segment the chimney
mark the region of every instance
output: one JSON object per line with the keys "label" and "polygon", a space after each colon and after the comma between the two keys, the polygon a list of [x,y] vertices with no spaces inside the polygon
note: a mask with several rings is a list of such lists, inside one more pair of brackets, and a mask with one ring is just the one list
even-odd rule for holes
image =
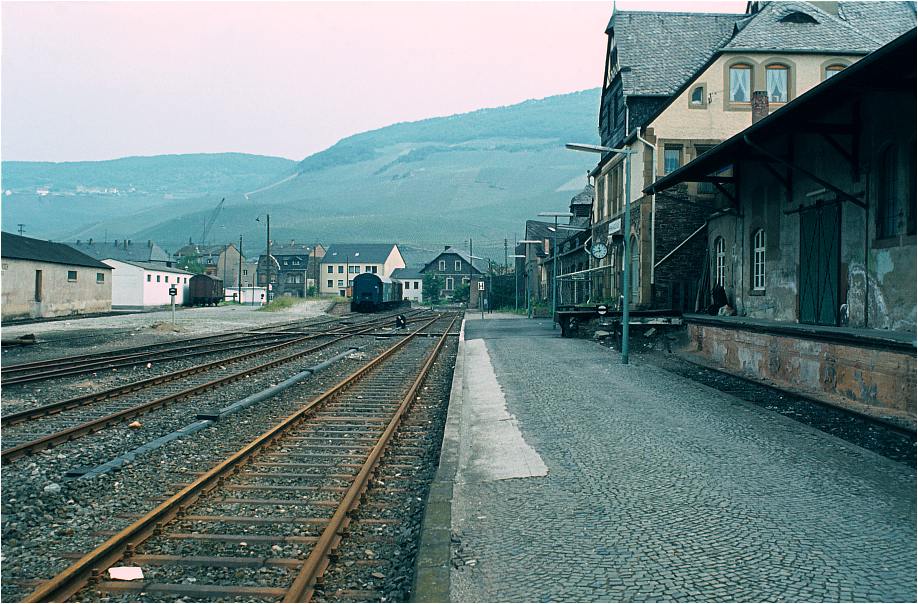
{"label": "chimney", "polygon": [[91,237],[88,241],[88,244],[91,246],[93,242],[93,240]]}
{"label": "chimney", "polygon": [[295,240],[293,239],[291,239],[290,245],[293,246],[295,246]]}
{"label": "chimney", "polygon": [[128,240],[124,239],[126,240],[123,240],[123,248],[126,250],[128,246]]}
{"label": "chimney", "polygon": [[81,242],[78,238],[76,241],[76,245],[80,245]]}
{"label": "chimney", "polygon": [[752,94],[751,104],[752,108],[752,123],[754,124],[765,117],[769,114],[769,105],[767,91],[754,91]]}
{"label": "chimney", "polygon": [[148,248],[152,248],[152,240],[148,240]]}
{"label": "chimney", "polygon": [[132,241],[131,240],[127,240],[127,244],[130,245],[132,244]]}
{"label": "chimney", "polygon": [[114,246],[117,247],[118,247],[118,243],[119,243],[117,239],[115,239],[114,242]]}
{"label": "chimney", "polygon": [[444,251],[449,249],[451,247],[448,245],[444,245]]}

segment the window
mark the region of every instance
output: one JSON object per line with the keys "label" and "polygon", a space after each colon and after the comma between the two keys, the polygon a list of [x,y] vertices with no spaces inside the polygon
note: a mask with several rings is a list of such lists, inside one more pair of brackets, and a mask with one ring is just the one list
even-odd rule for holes
{"label": "window", "polygon": [[152,275],[148,274],[146,276],[146,280],[147,282],[151,282],[152,280]]}
{"label": "window", "polygon": [[364,267],[364,272],[369,273],[373,272],[371,270],[372,267],[368,265]]}
{"label": "window", "polygon": [[446,269],[446,261],[444,260],[440,260],[438,264],[438,267],[440,271],[445,271]]}
{"label": "window", "polygon": [[339,287],[343,287],[344,283],[345,282],[341,279],[340,278],[337,282],[337,286]]}
{"label": "window", "polygon": [[[716,191],[713,183],[707,182],[699,182],[697,186],[698,193],[703,194],[712,194]],[[700,156],[712,148],[712,145],[695,145],[696,157]]]}
{"label": "window", "polygon": [[340,274],[343,274],[344,272],[344,265],[338,265],[338,271],[336,271]]}
{"label": "window", "polygon": [[707,106],[706,89],[704,84],[694,86],[689,97],[689,104],[690,108],[703,108]]}
{"label": "window", "polygon": [[161,282],[161,276],[159,275],[156,276],[156,281],[159,282]]}
{"label": "window", "polygon": [[332,265],[328,265],[327,268],[327,273],[329,274],[333,274],[334,271],[333,270],[334,267]]}
{"label": "window", "polygon": [[165,277],[165,282],[168,283],[169,281],[169,277],[167,274]]}
{"label": "window", "polygon": [[846,68],[846,65],[840,64],[832,64],[824,67],[823,79],[826,80],[835,75]]}
{"label": "window", "polygon": [[378,270],[378,267],[376,266],[372,266],[371,268],[372,270],[370,271],[374,274],[377,274]]}
{"label": "window", "polygon": [[454,264],[455,271],[459,272],[460,271],[462,270],[462,264],[461,260],[456,260]]}
{"label": "window", "polygon": [[333,280],[327,280],[327,286],[328,288],[332,288],[333,286]]}
{"label": "window", "polygon": [[419,281],[415,281],[414,284],[414,288],[415,290],[419,289],[420,283]]}
{"label": "window", "polygon": [[722,236],[715,239],[714,250],[715,258],[714,269],[715,267],[714,283],[724,286],[725,282],[725,262],[726,258],[725,249],[725,242]]}
{"label": "window", "polygon": [[775,64],[766,66],[766,87],[768,98],[770,103],[786,103],[788,99],[789,69],[784,65]]}
{"label": "window", "polygon": [[98,284],[103,284],[105,281],[105,277],[104,273],[97,273],[96,278],[97,285]]}
{"label": "window", "polygon": [[890,145],[881,153],[878,164],[877,197],[877,238],[883,238],[892,237],[898,235],[899,210],[897,200],[898,195],[897,186],[897,156],[895,146]]}
{"label": "window", "polygon": [[674,171],[680,167],[682,163],[682,146],[666,146],[664,149],[664,173],[668,174]]}
{"label": "window", "polygon": [[248,272],[247,269],[243,269],[243,276],[247,276]]}
{"label": "window", "polygon": [[184,284],[187,284],[188,283],[188,279],[186,276],[184,279]]}
{"label": "window", "polygon": [[730,93],[729,100],[734,103],[751,103],[751,86],[752,66],[744,64],[738,64],[730,67],[729,72],[729,89]]}
{"label": "window", "polygon": [[359,273],[359,265],[352,265],[348,267],[348,273],[351,274],[355,274]]}
{"label": "window", "polygon": [[35,270],[35,280],[34,299],[37,303],[42,301],[42,287],[43,275],[42,270]]}
{"label": "window", "polygon": [[764,229],[758,229],[753,236],[753,256],[752,260],[753,272],[753,290],[760,291],[765,291],[765,233]]}
{"label": "window", "polygon": [[445,290],[453,290],[454,286],[454,279],[451,277],[446,277],[445,282]]}
{"label": "window", "polygon": [[77,280],[77,271],[68,271],[67,274],[68,281],[72,282],[76,282]]}
{"label": "window", "polygon": [[636,304],[639,300],[640,280],[640,254],[638,242],[635,236],[632,236],[630,240],[631,266],[631,273],[630,277],[631,281],[631,294],[632,302]]}

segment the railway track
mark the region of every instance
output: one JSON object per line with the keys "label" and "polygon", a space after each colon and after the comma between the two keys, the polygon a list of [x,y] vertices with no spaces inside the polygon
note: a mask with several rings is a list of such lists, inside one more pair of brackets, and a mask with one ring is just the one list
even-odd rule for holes
{"label": "railway track", "polygon": [[291,362],[329,347],[354,336],[370,333],[389,320],[387,316],[374,318],[326,332],[303,335],[287,341],[150,378],[98,392],[71,398],[5,415],[2,424],[2,438],[4,446],[0,456],[4,465],[22,457],[93,433],[173,403]]}
{"label": "railway track", "polygon": [[[330,562],[335,560],[387,446],[418,395],[447,340],[457,317],[433,317],[325,392],[308,400],[295,412],[198,477],[31,593],[24,601],[97,600],[103,594],[123,601],[178,599],[306,602],[310,600]],[[114,565],[141,565],[149,576],[142,581],[105,581],[104,572]],[[425,329],[432,331],[439,322],[440,338],[421,337]]]}
{"label": "railway track", "polygon": [[105,370],[180,359],[210,353],[218,353],[255,346],[270,339],[291,339],[299,335],[297,331],[320,328],[331,323],[344,323],[340,318],[316,321],[306,320],[294,321],[251,329],[226,332],[212,335],[175,340],[145,346],[121,348],[100,353],[84,354],[3,366],[1,376],[4,387]]}

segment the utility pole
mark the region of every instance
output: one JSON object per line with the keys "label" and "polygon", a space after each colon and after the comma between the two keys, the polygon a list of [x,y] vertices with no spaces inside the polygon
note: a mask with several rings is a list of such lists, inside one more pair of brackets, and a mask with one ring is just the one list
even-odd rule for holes
{"label": "utility pole", "polygon": [[508,270],[508,242],[507,238],[504,238],[504,254],[505,258],[504,267],[504,271],[505,275]]}
{"label": "utility pole", "polygon": [[471,295],[472,289],[471,285],[472,281],[472,271],[473,267],[472,262],[472,257],[473,243],[470,235],[469,242],[469,299],[468,304],[471,305]]}
{"label": "utility pole", "polygon": [[239,240],[239,253],[238,272],[237,276],[238,290],[238,302],[243,305],[242,282],[242,264],[243,266],[242,253],[243,237],[244,236],[240,235]]}
{"label": "utility pole", "polygon": [[18,231],[20,236],[23,236],[25,224],[23,223],[18,223]]}
{"label": "utility pole", "polygon": [[223,290],[224,288],[223,296],[225,302],[226,296],[226,291],[227,287],[226,278],[226,268],[228,252],[228,244],[224,244],[223,259]]}

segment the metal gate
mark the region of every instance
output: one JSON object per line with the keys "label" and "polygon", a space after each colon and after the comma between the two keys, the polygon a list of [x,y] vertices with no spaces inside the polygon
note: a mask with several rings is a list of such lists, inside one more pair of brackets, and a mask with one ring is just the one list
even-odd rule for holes
{"label": "metal gate", "polygon": [[840,231],[841,208],[839,202],[835,201],[804,210],[800,212],[800,264],[799,315],[801,323],[838,326],[839,311]]}

